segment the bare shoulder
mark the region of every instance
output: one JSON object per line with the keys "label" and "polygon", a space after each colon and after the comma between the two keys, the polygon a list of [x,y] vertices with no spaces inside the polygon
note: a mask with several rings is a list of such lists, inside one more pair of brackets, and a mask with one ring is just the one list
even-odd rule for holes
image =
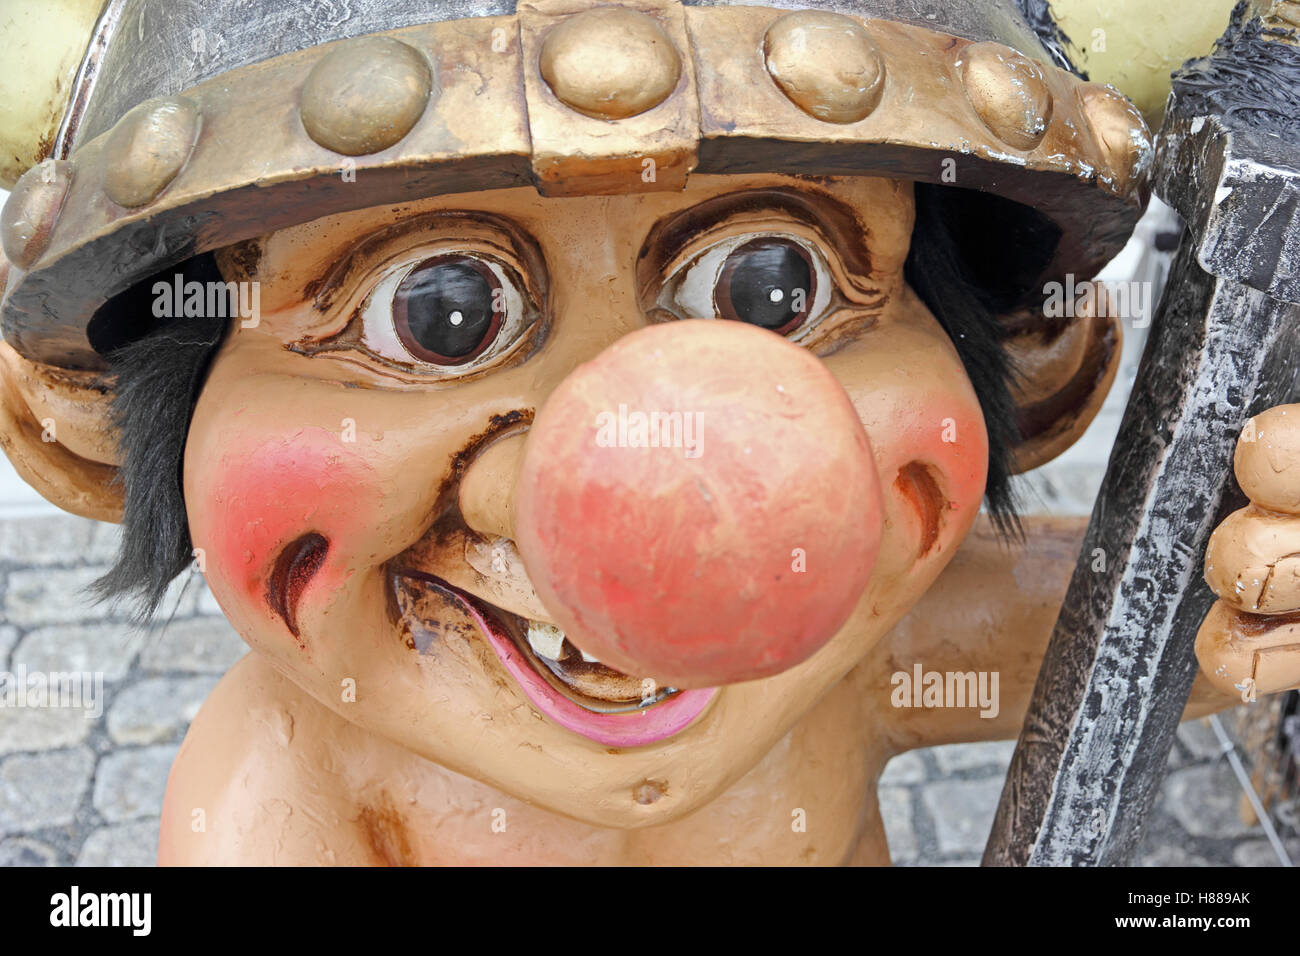
{"label": "bare shoulder", "polygon": [[[346,787],[321,767],[333,765],[350,743],[348,725],[275,671],[261,655],[252,652],[239,661],[216,686],[194,720],[170,771],[163,809],[159,842],[160,865],[306,864],[351,863]],[[322,747],[329,743],[331,754],[322,765]]]}

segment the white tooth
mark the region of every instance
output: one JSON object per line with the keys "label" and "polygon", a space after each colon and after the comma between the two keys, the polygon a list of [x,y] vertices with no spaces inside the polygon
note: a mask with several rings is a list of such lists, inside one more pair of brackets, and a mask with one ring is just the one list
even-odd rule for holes
{"label": "white tooth", "polygon": [[599,663],[599,659],[595,657],[580,649],[580,653],[584,661],[590,663]]}
{"label": "white tooth", "polygon": [[533,620],[529,620],[528,625],[527,639],[534,652],[550,660],[559,660],[562,646],[565,639],[564,631],[551,624]]}

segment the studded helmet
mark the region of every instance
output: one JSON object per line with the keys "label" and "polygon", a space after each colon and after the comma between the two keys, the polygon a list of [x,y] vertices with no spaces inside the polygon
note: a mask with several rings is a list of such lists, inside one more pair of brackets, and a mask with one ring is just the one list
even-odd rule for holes
{"label": "studded helmet", "polygon": [[[767,172],[806,175],[879,175],[961,187],[998,204],[979,208],[1029,210],[1048,239],[1019,277],[1026,290],[1066,276],[1088,279],[1122,247],[1144,205],[1152,153],[1150,133],[1138,110],[1115,88],[1084,79],[1066,56],[1064,39],[1041,0],[767,0],[761,5],[693,0],[518,0],[356,0],[291,5],[273,0],[107,0],[65,0],[61,6],[94,27],[81,60],[53,57],[73,81],[47,114],[0,133],[9,172],[35,162],[17,181],[0,221],[4,253],[12,264],[3,296],[3,337],[28,360],[90,378],[103,374],[104,305],[138,282],[197,254],[331,214],[432,195],[531,185],[550,197],[681,188],[689,175]],[[1026,374],[1018,396],[1027,431],[1016,461],[1021,469],[1047,459],[1074,438],[1054,429],[1065,402],[1073,420],[1090,419],[1110,382],[1118,352],[1110,319],[1087,314],[1064,329],[1044,330],[1039,308],[1007,303],[1009,346]],[[1092,364],[1057,359],[1080,348],[1097,352]]]}

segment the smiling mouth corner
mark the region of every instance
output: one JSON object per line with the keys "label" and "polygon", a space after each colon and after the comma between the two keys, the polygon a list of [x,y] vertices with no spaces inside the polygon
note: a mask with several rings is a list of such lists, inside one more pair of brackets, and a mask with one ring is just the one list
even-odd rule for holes
{"label": "smiling mouth corner", "polygon": [[323,564],[329,549],[329,540],[317,532],[310,532],[299,537],[284,548],[278,556],[268,583],[266,598],[268,605],[275,614],[282,619],[292,635],[302,644],[297,617],[297,609],[302,593]]}

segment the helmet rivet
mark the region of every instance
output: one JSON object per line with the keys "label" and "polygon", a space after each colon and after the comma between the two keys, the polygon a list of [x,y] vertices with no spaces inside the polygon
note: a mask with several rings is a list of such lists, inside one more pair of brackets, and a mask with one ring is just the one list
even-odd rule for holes
{"label": "helmet rivet", "polygon": [[1144,183],[1152,161],[1152,141],[1148,127],[1136,106],[1111,86],[1090,82],[1081,87],[1080,96],[1084,111],[1101,147],[1118,191],[1127,192],[1130,188]]}
{"label": "helmet rivet", "polygon": [[45,160],[25,172],[16,183],[0,215],[0,245],[5,255],[16,268],[26,271],[32,266],[44,250],[60,212],[72,179],[72,164],[63,160]]}
{"label": "helmet rivet", "polygon": [[959,71],[968,100],[982,121],[999,140],[1018,149],[1032,149],[1041,141],[1050,122],[1053,105],[1052,97],[1039,66],[1023,55],[1001,44],[986,41],[968,45],[960,54]]}
{"label": "helmet rivet", "polygon": [[664,29],[650,14],[624,7],[607,6],[587,10],[569,17],[549,31],[542,45],[539,65],[541,74],[558,99],[573,110],[598,119],[616,120],[638,115],[664,102],[676,87],[681,75],[681,57]]}
{"label": "helmet rivet", "polygon": [[134,108],[121,119],[109,135],[101,160],[104,170],[104,189],[109,198],[123,207],[134,208],[150,203],[169,185],[189,158],[197,137],[200,111],[194,102],[183,97],[166,97],[149,100]]}
{"label": "helmet rivet", "polygon": [[885,85],[885,65],[879,50],[864,27],[858,21],[843,15],[821,11],[801,11],[782,16],[769,27],[764,40],[765,63],[768,72],[787,98],[807,114],[823,121],[837,123],[857,122],[869,115],[879,102]]}
{"label": "helmet rivet", "polygon": [[329,150],[353,157],[385,150],[405,137],[424,113],[433,88],[432,72],[424,55],[407,44],[389,37],[362,37],[341,42],[314,66],[307,78],[300,99],[300,115],[304,128],[314,141]]}

